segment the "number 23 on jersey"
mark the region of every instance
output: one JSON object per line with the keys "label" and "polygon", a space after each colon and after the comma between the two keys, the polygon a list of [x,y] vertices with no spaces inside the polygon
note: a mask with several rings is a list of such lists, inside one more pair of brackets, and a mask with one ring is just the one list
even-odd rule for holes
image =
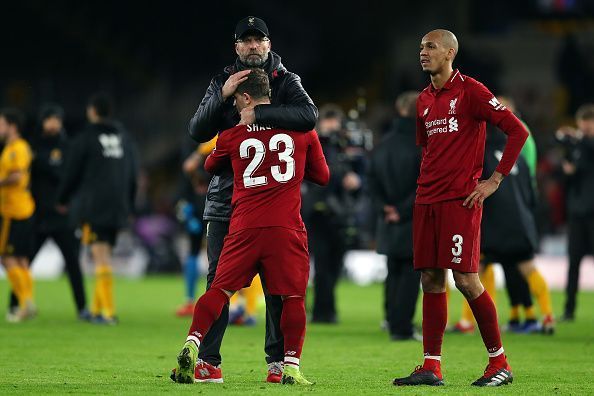
{"label": "number 23 on jersey", "polygon": [[[243,183],[246,188],[251,188],[269,184],[267,176],[253,176],[263,162],[267,153],[265,144],[261,141],[255,138],[250,138],[241,142],[239,150],[241,159],[249,159],[253,154],[253,158],[246,168],[243,174]],[[291,180],[295,175],[295,162],[292,156],[294,152],[295,146],[293,139],[288,134],[275,134],[270,140],[268,150],[271,152],[276,152],[280,161],[286,163],[286,169],[283,173],[280,165],[273,165],[270,170],[272,176],[278,183],[285,183]],[[280,152],[280,144],[284,143],[284,151]]]}

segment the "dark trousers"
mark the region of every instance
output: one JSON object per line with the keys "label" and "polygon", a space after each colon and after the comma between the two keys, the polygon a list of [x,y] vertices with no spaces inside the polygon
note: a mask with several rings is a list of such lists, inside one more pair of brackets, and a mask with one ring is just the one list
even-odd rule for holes
{"label": "dark trousers", "polygon": [[514,261],[512,262],[501,262],[505,277],[507,291],[511,306],[521,305],[525,307],[531,307],[533,304],[532,298],[528,284],[518,269],[518,263]]}
{"label": "dark trousers", "polygon": [[[280,321],[282,310],[282,300],[280,296],[272,296],[267,294],[264,279],[261,279],[265,292],[266,314],[265,350],[267,363],[284,361],[284,341],[280,328]],[[220,364],[222,360],[220,350],[225,331],[227,327],[229,318],[229,306],[227,303],[223,308],[220,316],[213,324],[200,345],[198,357],[203,360],[215,366]],[[229,222],[209,221],[207,225],[207,255],[209,264],[206,289],[209,289],[215,277],[216,270],[223,247],[225,237],[228,233],[229,227]]]}
{"label": "dark trousers", "polygon": [[320,217],[312,221],[308,226],[308,236],[310,253],[314,258],[315,273],[314,278],[314,297],[312,317],[312,321],[323,322],[335,322],[337,318],[335,296],[335,288],[342,270],[345,251],[345,246],[342,236],[337,227],[328,222],[326,218]]}
{"label": "dark trousers", "polygon": [[[76,238],[74,229],[67,228],[46,232],[40,232],[36,233],[35,238],[34,248],[30,257],[31,263],[47,239],[52,238],[60,250],[64,258],[66,271],[70,284],[74,301],[76,306],[77,312],[80,312],[86,308],[86,301],[84,284],[79,261],[80,241]],[[16,307],[18,304],[15,294],[11,292],[10,307]]]}
{"label": "dark trousers", "polygon": [[565,314],[568,316],[573,316],[576,308],[576,297],[578,289],[580,266],[581,262],[585,255],[594,253],[594,216],[575,217],[570,217],[568,222],[569,228],[568,248],[569,258],[569,266],[567,279],[566,292]]}
{"label": "dark trousers", "polygon": [[412,259],[399,259],[392,257],[388,257],[387,265],[388,269],[388,273],[385,282],[385,297],[386,319],[388,322],[390,334],[405,337],[413,336],[413,322],[419,291],[420,279],[421,273],[418,271],[414,271]]}

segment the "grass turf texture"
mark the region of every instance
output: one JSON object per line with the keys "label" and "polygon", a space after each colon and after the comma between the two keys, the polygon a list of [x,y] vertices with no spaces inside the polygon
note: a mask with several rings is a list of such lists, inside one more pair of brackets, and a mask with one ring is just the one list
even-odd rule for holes
{"label": "grass turf texture", "polygon": [[[362,287],[343,282],[338,289],[340,325],[309,325],[302,361],[302,369],[307,378],[318,383],[310,388],[287,387],[264,383],[266,368],[262,347],[264,337],[263,312],[257,326],[250,328],[229,327],[222,348],[224,384],[175,384],[167,378],[185,338],[190,319],[175,318],[174,309],[182,300],[182,279],[175,277],[152,277],[141,280],[117,279],[116,284],[116,301],[121,324],[113,327],[93,325],[76,321],[66,280],[36,282],[36,296],[40,313],[36,319],[20,324],[10,324],[0,320],[0,394],[151,394],[162,393],[185,394],[331,394],[422,394],[431,392],[447,394],[512,394],[593,394],[594,360],[594,293],[580,293],[576,323],[559,324],[555,336],[503,334],[504,344],[516,377],[513,384],[497,389],[481,390],[468,385],[482,374],[487,358],[480,336],[445,334],[443,366],[446,387],[432,388],[425,387],[397,388],[390,384],[393,377],[408,375],[421,360],[422,345],[415,341],[391,342],[380,328],[382,297],[382,285]],[[449,319],[454,322],[460,311],[460,293],[452,292]],[[500,290],[497,298],[502,323],[507,318],[507,299]],[[4,315],[9,287],[6,281],[0,281],[0,307]],[[560,312],[563,295],[554,293],[555,313]]]}

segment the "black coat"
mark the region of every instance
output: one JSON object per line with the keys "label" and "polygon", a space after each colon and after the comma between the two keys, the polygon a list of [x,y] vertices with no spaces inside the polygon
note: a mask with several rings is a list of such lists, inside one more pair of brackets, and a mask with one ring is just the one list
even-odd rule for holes
{"label": "black coat", "polygon": [[[301,85],[300,76],[290,72],[282,65],[280,56],[271,51],[268,60],[263,67],[269,76],[271,88],[271,105],[259,105],[255,107],[255,115],[257,123],[289,130],[306,131],[314,129],[317,120],[318,112],[313,102]],[[201,143],[210,140],[218,133],[237,125],[240,119],[232,97],[223,102],[222,95],[222,88],[229,76],[246,68],[238,59],[235,64],[227,67],[222,72],[213,78],[196,112],[189,122],[189,132],[192,138]],[[231,214],[231,201],[233,189],[233,176],[230,170],[213,177],[208,188],[206,207],[204,213],[204,220],[229,221]]]}
{"label": "black coat", "polygon": [[69,227],[68,216],[58,213],[55,209],[57,201],[58,188],[65,172],[64,161],[68,151],[68,142],[64,132],[56,136],[40,136],[32,142],[32,149],[34,153],[33,161],[31,167],[31,190],[36,204],[35,219],[37,231],[46,233]]}
{"label": "black coat", "polygon": [[73,139],[66,161],[66,171],[58,192],[58,202],[63,205],[67,205],[76,194],[78,203],[73,217],[78,224],[89,223],[93,226],[100,227],[120,228],[126,225],[128,217],[132,211],[136,192],[138,158],[133,144],[129,136],[118,123],[107,123],[91,124],[81,133]]}
{"label": "black coat", "polygon": [[572,148],[569,159],[576,167],[576,173],[568,178],[568,212],[570,217],[590,216],[594,216],[594,138],[585,137]]}
{"label": "black coat", "polygon": [[[497,191],[484,201],[481,228],[481,251],[493,259],[498,256],[530,253],[536,251],[538,244],[538,238],[534,212],[536,205],[536,196],[528,165],[523,156],[519,156],[510,173],[500,185]],[[490,177],[499,163],[507,138],[501,131],[493,129],[488,132],[486,142],[482,180]]]}
{"label": "black coat", "polygon": [[[372,154],[369,175],[369,184],[377,217],[377,252],[398,259],[412,259],[413,255],[412,226],[412,216],[420,167],[421,153],[415,142],[415,120],[410,118],[396,119],[392,129],[382,140]],[[394,205],[400,215],[400,221],[396,223],[385,223],[383,205]]]}

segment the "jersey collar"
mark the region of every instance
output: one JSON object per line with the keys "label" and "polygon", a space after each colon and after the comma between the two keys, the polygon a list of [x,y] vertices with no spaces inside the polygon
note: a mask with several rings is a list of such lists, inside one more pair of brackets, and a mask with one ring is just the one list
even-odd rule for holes
{"label": "jersey collar", "polygon": [[[464,81],[464,76],[460,73],[459,69],[454,69],[450,77],[443,87],[440,89],[450,89],[457,86],[459,84]],[[430,83],[429,86],[430,88],[430,92],[434,93],[438,91],[440,91],[434,87],[432,83]]]}

